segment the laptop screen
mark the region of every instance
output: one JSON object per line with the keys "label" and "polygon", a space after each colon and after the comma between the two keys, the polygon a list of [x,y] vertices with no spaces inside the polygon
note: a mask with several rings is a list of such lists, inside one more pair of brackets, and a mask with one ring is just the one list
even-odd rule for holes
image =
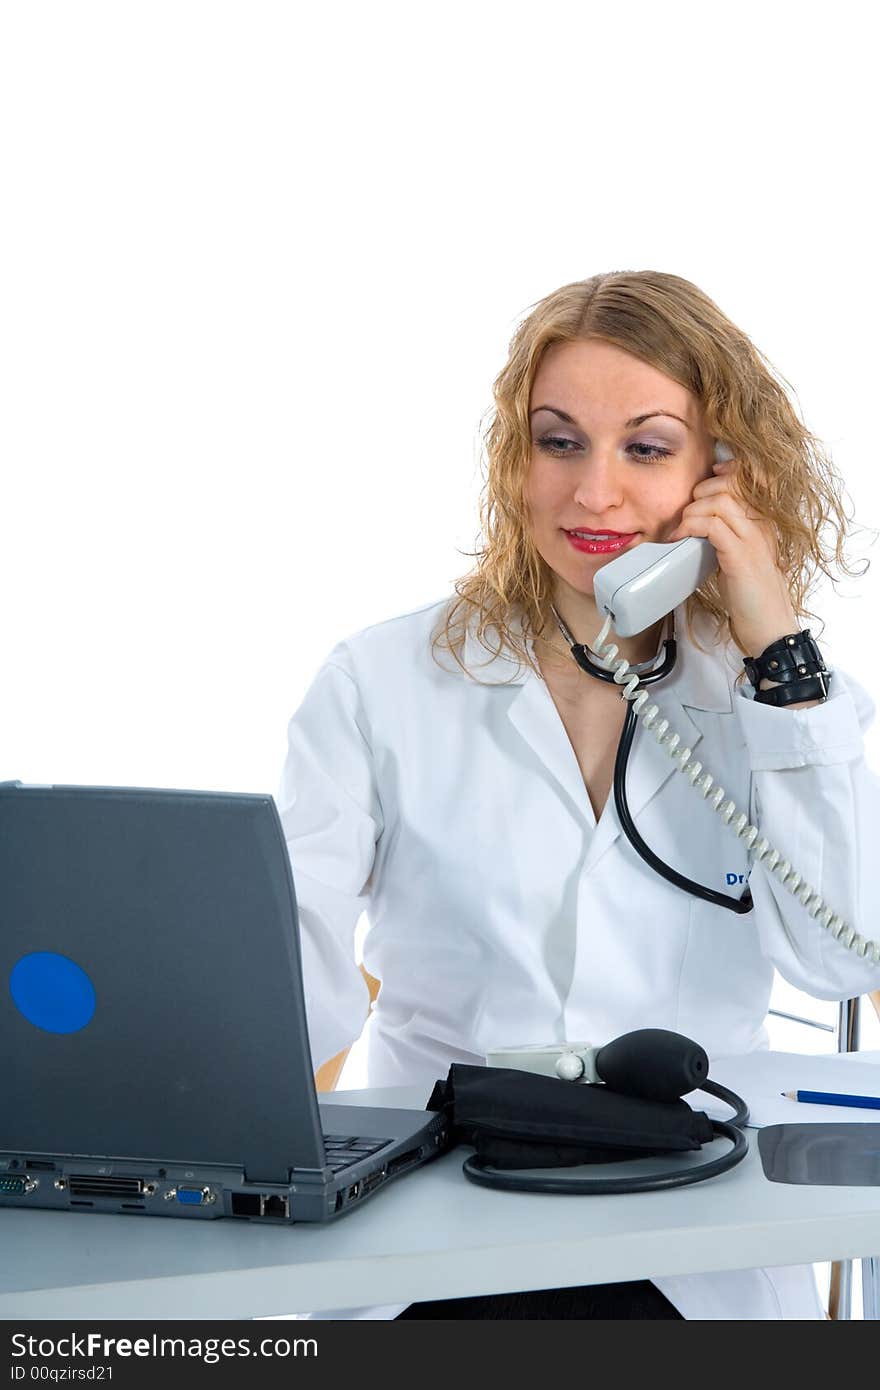
{"label": "laptop screen", "polygon": [[268,795],[102,787],[0,786],[0,1050],[4,1058],[4,1104],[0,1113],[0,1149],[241,1165],[249,1181],[286,1181],[290,1168],[321,1168],[323,1153],[303,998],[296,902],[289,858],[274,800]]}

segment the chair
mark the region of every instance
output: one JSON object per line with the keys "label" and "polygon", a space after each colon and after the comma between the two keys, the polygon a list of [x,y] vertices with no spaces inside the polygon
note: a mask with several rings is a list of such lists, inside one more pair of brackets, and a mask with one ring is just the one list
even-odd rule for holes
{"label": "chair", "polygon": [[[852,1260],[831,1261],[828,1306],[828,1317],[832,1320],[847,1320],[851,1318],[852,1280]],[[864,1320],[880,1320],[880,1257],[874,1256],[861,1259],[862,1279],[863,1315]],[[837,1032],[838,1052],[857,1052],[859,1048],[859,1013],[860,997],[842,1001],[839,1006]],[[834,1032],[833,1025],[771,1009],[770,1013],[793,1021]],[[880,989],[866,994],[880,1018]]]}
{"label": "chair", "polygon": [[[319,1067],[315,1073],[315,1084],[317,1092],[329,1092],[335,1089],[350,1047],[347,1047]],[[367,971],[361,963],[360,968],[370,992],[370,1009],[372,1009],[380,988],[380,982]]]}
{"label": "chair", "polygon": [[[831,1320],[846,1320],[851,1318],[852,1278],[852,1260],[832,1261],[829,1289],[828,1315]],[[863,1316],[864,1320],[880,1320],[880,1255],[861,1259]],[[840,1002],[838,1020],[838,1052],[859,1051],[859,997]],[[880,988],[866,994],[880,1018]]]}

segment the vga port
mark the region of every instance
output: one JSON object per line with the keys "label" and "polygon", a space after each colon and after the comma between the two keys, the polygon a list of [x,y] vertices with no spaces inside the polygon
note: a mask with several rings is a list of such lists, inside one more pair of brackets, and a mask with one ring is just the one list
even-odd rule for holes
{"label": "vga port", "polygon": [[214,1201],[214,1195],[210,1187],[178,1186],[176,1190],[176,1199],[179,1204],[190,1205],[203,1205]]}

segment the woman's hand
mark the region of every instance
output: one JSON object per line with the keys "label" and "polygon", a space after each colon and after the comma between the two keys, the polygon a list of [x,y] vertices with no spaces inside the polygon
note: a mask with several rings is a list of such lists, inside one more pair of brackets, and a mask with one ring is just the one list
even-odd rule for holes
{"label": "woman's hand", "polygon": [[777,564],[777,549],[773,523],[750,511],[730,493],[730,473],[737,460],[713,465],[714,477],[702,480],[693,489],[694,500],[684,507],[680,524],[668,539],[672,541],[689,536],[703,537],[709,540],[717,552],[719,564],[718,585],[722,602],[746,648],[745,655],[758,657],[770,643],[799,630],[800,625],[791,602],[787,583]]}

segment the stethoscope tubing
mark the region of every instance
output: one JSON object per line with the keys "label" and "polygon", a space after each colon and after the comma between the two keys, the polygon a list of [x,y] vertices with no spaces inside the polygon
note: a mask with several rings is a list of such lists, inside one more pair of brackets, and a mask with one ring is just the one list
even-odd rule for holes
{"label": "stethoscope tubing", "polygon": [[[598,1195],[656,1191],[691,1185],[722,1174],[742,1162],[748,1151],[748,1142],[743,1130],[750,1116],[746,1102],[735,1093],[707,1078],[698,1088],[729,1103],[735,1113],[730,1121],[710,1120],[714,1136],[728,1139],[732,1147],[721,1155],[687,1168],[676,1167],[638,1177],[555,1174],[547,1170],[500,1170],[473,1153],[463,1164],[463,1172],[472,1183],[501,1190],[567,1194]],[[740,913],[751,910],[752,902],[748,887],[741,901],[690,881],[658,859],[637,833],[626,801],[625,772],[638,717],[629,701],[615,763],[614,784],[615,802],[623,830],[641,857],[663,877],[686,891]],[[577,663],[587,674],[605,680],[614,680],[614,673],[594,662],[586,645],[574,643],[555,611],[555,615]],[[673,632],[664,642],[664,655],[655,670],[643,673],[636,671],[640,685],[652,685],[673,671],[678,651]]]}
{"label": "stethoscope tubing", "polygon": [[[625,784],[627,764],[638,718],[632,705],[628,700],[625,719],[616,755],[613,786],[616,807],[623,831],[641,858],[656,872],[677,887],[695,896],[741,915],[752,911],[753,901],[748,885],[739,899],[692,881],[660,860],[640,836],[628,807]],[[662,658],[654,671],[643,672],[635,668],[640,687],[652,685],[668,676],[674,669],[677,658],[677,645],[674,634],[674,618],[670,614],[670,621],[673,625],[671,633],[664,641]],[[597,663],[586,645],[569,641],[571,636],[553,610],[561,629],[569,644],[573,658],[584,672],[596,678],[613,682],[615,673]]]}

